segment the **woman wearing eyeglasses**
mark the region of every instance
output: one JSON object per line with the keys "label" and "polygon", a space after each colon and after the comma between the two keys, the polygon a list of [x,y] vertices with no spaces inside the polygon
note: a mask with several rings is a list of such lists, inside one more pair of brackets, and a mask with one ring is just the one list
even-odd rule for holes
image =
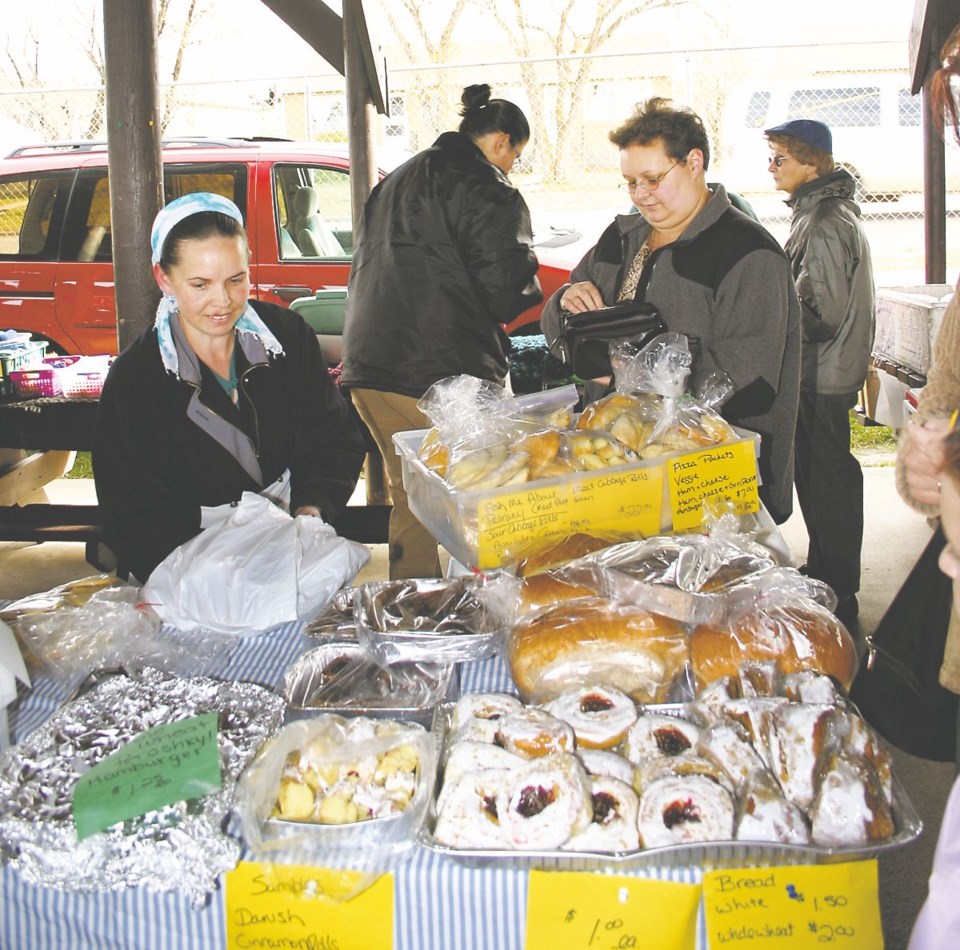
{"label": "woman wearing eyeglasses", "polygon": [[701,120],[692,111],[673,107],[666,99],[652,98],[609,137],[620,150],[623,185],[640,214],[619,214],[571,274],[571,282],[558,290],[543,309],[542,328],[555,355],[560,356],[564,313],[582,313],[632,298],[655,305],[670,330],[687,336],[694,359],[691,383],[695,390],[709,373],[723,372],[736,389],[721,411],[728,421],[761,434],[760,497],[776,522],[786,521],[793,509],[793,446],[798,400],[800,361],[800,308],[788,261],[778,243],[761,225],[733,207],[722,185],[706,183],[711,148]]}

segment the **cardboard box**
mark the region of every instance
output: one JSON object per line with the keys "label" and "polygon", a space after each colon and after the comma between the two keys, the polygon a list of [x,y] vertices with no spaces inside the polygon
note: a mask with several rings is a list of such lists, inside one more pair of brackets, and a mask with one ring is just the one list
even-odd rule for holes
{"label": "cardboard box", "polygon": [[704,522],[703,500],[709,497],[728,497],[741,512],[759,512],[757,456],[760,436],[740,429],[738,439],[696,451],[668,455],[627,465],[480,491],[456,491],[416,457],[426,429],[395,434],[394,443],[402,463],[403,481],[411,511],[459,563],[490,570],[511,562],[532,545],[559,540],[579,531],[638,533],[644,536],[695,529]]}

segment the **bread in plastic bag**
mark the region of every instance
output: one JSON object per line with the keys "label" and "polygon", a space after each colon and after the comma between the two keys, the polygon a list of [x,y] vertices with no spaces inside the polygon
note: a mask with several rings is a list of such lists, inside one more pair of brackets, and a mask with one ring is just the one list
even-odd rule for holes
{"label": "bread in plastic bag", "polygon": [[525,702],[544,702],[586,682],[615,687],[641,703],[666,702],[684,677],[688,654],[687,634],[683,626],[676,621],[633,606],[617,606],[604,597],[595,596],[573,599],[519,619],[506,637],[506,654],[513,679]]}
{"label": "bread in plastic bag", "polygon": [[791,674],[809,670],[829,675],[848,691],[857,667],[856,647],[852,636],[831,611],[836,601],[829,587],[790,568],[777,567],[758,575],[743,585],[737,597],[728,601],[725,614],[718,622],[699,624],[692,630],[690,643],[692,672],[698,685],[702,687],[723,676],[736,675],[741,665],[748,660],[774,662],[782,673]]}

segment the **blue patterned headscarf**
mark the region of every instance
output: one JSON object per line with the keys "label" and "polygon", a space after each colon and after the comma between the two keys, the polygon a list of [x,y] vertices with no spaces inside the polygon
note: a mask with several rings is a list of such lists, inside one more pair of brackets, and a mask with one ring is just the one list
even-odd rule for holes
{"label": "blue patterned headscarf", "polygon": [[[232,201],[218,194],[201,192],[184,195],[165,206],[156,216],[151,233],[151,259],[153,264],[159,264],[165,243],[172,229],[181,221],[199,212],[217,212],[227,215],[243,225],[242,216],[238,208]],[[179,358],[170,325],[171,316],[179,314],[176,298],[164,294],[158,306],[155,323],[161,355],[165,368],[173,374],[178,374]],[[269,354],[282,355],[283,351],[280,343],[248,303],[235,328],[238,333],[250,333],[257,336]]]}

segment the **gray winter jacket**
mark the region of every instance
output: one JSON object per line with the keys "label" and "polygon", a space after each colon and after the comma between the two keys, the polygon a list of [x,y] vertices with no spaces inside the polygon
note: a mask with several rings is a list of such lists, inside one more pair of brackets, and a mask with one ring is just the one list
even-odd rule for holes
{"label": "gray winter jacket", "polygon": [[853,198],[856,183],[845,169],[839,170],[800,186],[786,203],[792,208],[791,232],[785,246],[801,301],[803,338],[801,388],[825,394],[844,394],[858,391],[864,382],[873,344],[875,327],[874,286],[870,251],[858,206]]}
{"label": "gray winter jacket", "polygon": [[[722,185],[710,184],[711,198],[677,241],[651,253],[635,296],[656,306],[670,331],[687,335],[694,360],[691,384],[694,392],[711,372],[722,371],[732,380],[736,391],[721,411],[728,421],[761,434],[761,498],[778,524],[792,513],[793,448],[799,393],[800,353],[800,307],[788,262],[780,245],[761,225],[733,207]],[[571,273],[571,283],[590,280],[598,287],[606,304],[614,304],[626,271],[651,229],[641,214],[619,215]],[[559,303],[566,284],[545,304],[540,323],[554,355],[562,355],[557,342],[564,329]]]}

